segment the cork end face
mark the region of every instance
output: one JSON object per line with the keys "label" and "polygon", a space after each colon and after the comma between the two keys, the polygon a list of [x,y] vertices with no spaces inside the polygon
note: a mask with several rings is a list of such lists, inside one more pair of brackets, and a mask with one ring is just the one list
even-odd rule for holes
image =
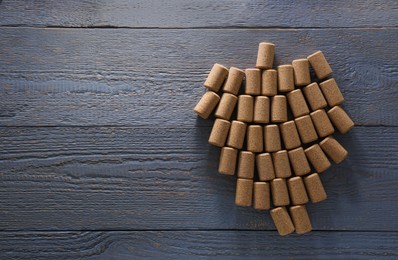
{"label": "cork end face", "polygon": [[205,114],[201,112],[200,112],[196,107],[193,111],[200,117],[203,119],[206,119],[210,116],[207,114]]}
{"label": "cork end face", "polygon": [[314,59],[312,58],[314,58],[321,55],[322,56],[324,56],[322,51],[318,50],[320,51],[317,51],[312,54],[308,56],[307,55],[307,59],[310,61]]}

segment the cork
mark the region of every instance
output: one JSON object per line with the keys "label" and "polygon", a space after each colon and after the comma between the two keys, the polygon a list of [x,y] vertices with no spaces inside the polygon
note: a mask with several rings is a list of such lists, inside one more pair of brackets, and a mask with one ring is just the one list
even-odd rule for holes
{"label": "cork", "polygon": [[271,98],[271,121],[277,123],[286,122],[288,118],[287,113],[287,108],[286,97],[283,95],[277,95]]}
{"label": "cork", "polygon": [[256,96],[254,102],[254,110],[253,121],[256,123],[268,123],[270,118],[270,100],[268,97],[264,96]]}
{"label": "cork", "polygon": [[220,118],[227,120],[229,120],[230,119],[233,112],[238,99],[235,95],[227,93],[224,93],[221,98],[220,102],[215,113],[215,117]]}
{"label": "cork", "polygon": [[312,227],[308,213],[305,206],[303,205],[296,205],[298,206],[293,206],[289,208],[291,218],[292,220],[297,234],[302,234],[310,232],[312,229]]}
{"label": "cork", "polygon": [[288,187],[290,196],[291,204],[295,205],[299,205],[308,203],[309,200],[307,194],[304,184],[304,183],[302,178],[298,176],[290,178],[289,178],[287,182]]}
{"label": "cork", "polygon": [[299,147],[301,144],[300,138],[298,132],[295,122],[292,120],[293,121],[288,121],[279,125],[280,130],[284,145],[287,150],[293,149]]}
{"label": "cork", "polygon": [[211,91],[207,91],[202,97],[195,107],[194,112],[204,119],[207,119],[209,116],[213,111],[217,105],[220,100],[220,98],[216,93]]}
{"label": "cork", "polygon": [[302,92],[300,89],[297,89],[292,91],[287,94],[287,99],[292,112],[294,117],[296,118],[301,116],[306,115],[310,112]]}
{"label": "cork", "polygon": [[261,94],[267,96],[273,96],[277,95],[277,71],[273,69],[268,69],[270,70],[263,70],[262,73],[262,87]]}
{"label": "cork", "polygon": [[242,149],[246,134],[246,130],[247,126],[246,123],[234,120],[235,121],[232,121],[227,141],[227,146],[232,147],[238,149]]}
{"label": "cork", "polygon": [[226,141],[231,123],[229,121],[222,119],[216,119],[213,126],[208,142],[213,145],[215,146],[222,147],[224,146]]}
{"label": "cork", "polygon": [[260,69],[256,68],[250,68],[245,70],[246,83],[245,88],[245,94],[252,95],[260,95],[261,91],[261,73]]}
{"label": "cork", "polygon": [[302,142],[304,144],[312,142],[318,139],[318,137],[314,126],[310,116],[309,115],[305,115],[294,120]]}
{"label": "cork", "polygon": [[238,121],[247,122],[252,122],[253,118],[254,100],[252,96],[248,95],[240,95],[238,98],[237,118]]}
{"label": "cork", "polygon": [[272,154],[273,161],[275,173],[276,178],[286,178],[291,176],[291,170],[289,162],[288,154],[286,150],[282,150]]}
{"label": "cork", "polygon": [[264,126],[264,135],[265,151],[268,152],[276,152],[280,150],[281,150],[281,143],[279,129],[277,125],[273,124],[274,125],[268,125]]}
{"label": "cork", "polygon": [[320,51],[318,51],[308,56],[307,58],[309,61],[318,79],[323,79],[330,75],[333,72],[323,53]]}
{"label": "cork", "polygon": [[351,130],[354,126],[354,122],[352,120],[344,110],[339,106],[335,106],[327,112],[328,115],[333,124],[338,130],[340,133],[344,134]]}
{"label": "cork", "polygon": [[278,72],[278,91],[281,92],[289,92],[293,90],[294,90],[294,77],[293,66],[291,65],[280,65],[277,70]]}
{"label": "cork", "polygon": [[268,182],[254,182],[254,194],[253,205],[256,210],[266,210],[270,209],[271,204],[270,197],[270,186]]}
{"label": "cork", "polygon": [[257,58],[256,65],[257,68],[265,69],[269,69],[272,68],[274,60],[275,45],[271,43],[265,42],[261,42],[259,45]]}
{"label": "cork", "polygon": [[309,63],[307,59],[297,59],[292,61],[292,64],[294,72],[294,81],[296,86],[305,86],[311,83],[310,73],[309,68]]}
{"label": "cork", "polygon": [[307,158],[314,168],[318,173],[321,173],[327,170],[331,165],[330,161],[327,158],[325,154],[322,150],[318,144],[315,144],[305,149],[305,153]]}
{"label": "cork", "polygon": [[332,78],[320,83],[319,85],[325,98],[326,98],[329,107],[331,107],[339,105],[344,102],[344,98],[334,78]]}
{"label": "cork", "polygon": [[316,203],[324,200],[328,197],[324,189],[323,185],[319,176],[317,173],[314,173],[310,175],[305,177],[304,180],[305,185],[307,193],[312,203]]}
{"label": "cork", "polygon": [[244,71],[240,69],[235,67],[231,67],[229,70],[228,76],[224,84],[223,91],[223,92],[232,94],[236,96],[237,96],[241,87],[245,73]]}
{"label": "cork", "polygon": [[261,126],[259,125],[249,125],[247,128],[247,150],[249,151],[258,153],[263,151],[263,131]]}
{"label": "cork", "polygon": [[217,92],[219,91],[224,81],[228,74],[228,70],[225,66],[215,63],[217,64],[214,64],[204,84],[205,87],[212,91]]}
{"label": "cork", "polygon": [[320,89],[319,85],[315,82],[310,84],[302,89],[305,97],[312,111],[318,110],[319,109],[324,108],[327,106],[327,102]]}
{"label": "cork", "polygon": [[238,166],[237,174],[238,178],[251,179],[253,179],[254,175],[255,159],[255,157],[254,153],[247,151],[240,151],[239,155]]}
{"label": "cork", "polygon": [[290,204],[288,189],[286,184],[286,180],[281,178],[277,178],[271,181],[271,190],[273,202],[274,207],[281,206],[285,206]]}
{"label": "cork", "polygon": [[320,142],[320,146],[325,153],[337,164],[341,163],[348,155],[348,153],[346,149],[336,140],[332,137],[326,137],[325,139]]}
{"label": "cork", "polygon": [[311,169],[308,161],[303,148],[302,147],[298,147],[298,148],[288,151],[289,158],[294,174],[298,176],[302,176],[307,174],[310,173]]}
{"label": "cork", "polygon": [[223,147],[221,150],[220,158],[219,167],[218,169],[219,173],[227,175],[234,175],[236,166],[237,157],[238,153],[237,149],[232,148],[228,147]]}
{"label": "cork", "polygon": [[275,177],[274,167],[273,165],[272,158],[270,153],[261,153],[256,156],[256,163],[258,176],[260,181],[269,181],[274,179]]}
{"label": "cork", "polygon": [[291,219],[288,212],[285,207],[279,207],[271,210],[270,214],[276,227],[279,234],[279,235],[284,236],[294,232],[295,228]]}
{"label": "cork", "polygon": [[238,178],[237,181],[236,189],[236,193],[235,204],[238,206],[250,206],[252,205],[253,187],[253,180],[245,179]]}
{"label": "cork", "polygon": [[323,137],[330,135],[334,133],[334,128],[331,122],[330,121],[328,116],[324,109],[320,109],[315,111],[310,114],[311,118],[317,132],[318,136],[322,138]]}

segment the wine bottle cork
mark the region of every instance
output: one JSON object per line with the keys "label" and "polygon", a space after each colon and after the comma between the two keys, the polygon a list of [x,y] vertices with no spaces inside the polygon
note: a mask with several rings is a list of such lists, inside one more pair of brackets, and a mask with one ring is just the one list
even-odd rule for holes
{"label": "wine bottle cork", "polygon": [[237,118],[238,121],[247,122],[252,122],[253,118],[254,102],[254,100],[252,96],[248,95],[240,95],[238,98]]}
{"label": "wine bottle cork", "polygon": [[346,149],[336,140],[332,137],[326,137],[325,139],[320,142],[320,146],[325,153],[337,164],[341,163],[348,155],[348,153]]}
{"label": "wine bottle cork", "polygon": [[258,153],[263,151],[263,131],[261,126],[259,125],[249,125],[247,128],[247,150],[253,152]]}
{"label": "wine bottle cork", "polygon": [[228,74],[228,70],[225,66],[215,63],[217,64],[214,64],[204,84],[205,87],[212,91],[217,92],[219,91],[224,81]]}
{"label": "wine bottle cork", "polygon": [[305,115],[309,114],[309,109],[305,100],[302,91],[299,89],[297,89],[292,91],[287,94],[287,99],[290,107],[295,118]]}
{"label": "wine bottle cork", "polygon": [[219,165],[218,171],[222,174],[229,175],[234,175],[236,167],[236,164],[238,152],[237,149],[232,148],[228,147],[223,147],[221,150]]}
{"label": "wine bottle cork", "polygon": [[310,114],[311,118],[317,132],[318,136],[322,138],[323,137],[330,135],[334,133],[334,128],[331,122],[330,121],[328,116],[324,109],[320,109],[315,111]]}
{"label": "wine bottle cork", "polygon": [[215,146],[222,147],[224,146],[226,141],[231,123],[229,121],[222,119],[216,119],[213,126],[208,142],[213,145]]}
{"label": "wine bottle cork", "polygon": [[262,90],[261,94],[267,96],[273,96],[277,95],[277,71],[272,69],[268,69],[270,70],[263,70],[262,73]]}
{"label": "wine bottle cork", "polygon": [[288,187],[290,196],[291,204],[295,205],[299,205],[308,203],[309,200],[307,194],[302,178],[298,176],[290,178],[289,178],[287,182]]}
{"label": "wine bottle cork", "polygon": [[254,112],[253,121],[256,123],[268,123],[270,118],[270,100],[268,97],[264,96],[256,96],[254,102]]}
{"label": "wine bottle cork", "polygon": [[291,65],[280,65],[277,70],[278,74],[278,91],[281,92],[289,92],[293,90],[294,90],[294,77],[293,66]]}
{"label": "wine bottle cork", "polygon": [[245,88],[245,94],[250,95],[260,95],[261,91],[261,73],[260,69],[256,68],[250,68],[245,70],[246,83]]}
{"label": "wine bottle cork", "polygon": [[194,112],[204,119],[207,119],[209,116],[213,111],[217,105],[220,100],[220,98],[216,93],[211,91],[207,91],[202,97],[195,107]]}
{"label": "wine bottle cork", "polygon": [[221,98],[220,102],[215,113],[215,117],[220,118],[227,120],[229,120],[232,114],[238,99],[235,95],[227,93],[224,93]]}
{"label": "wine bottle cork", "polygon": [[223,92],[232,94],[236,96],[237,96],[241,87],[245,73],[244,71],[240,69],[235,67],[231,67],[229,70],[228,76],[224,84],[223,91]]}
{"label": "wine bottle cork", "polygon": [[324,189],[323,185],[319,176],[316,172],[310,175],[305,177],[304,176],[304,181],[307,193],[312,203],[316,203],[324,200],[328,197]]}
{"label": "wine bottle cork", "polygon": [[280,134],[278,126],[274,124],[275,125],[268,125],[264,126],[264,135],[265,151],[268,152],[276,152],[280,150],[281,150],[281,145]]}
{"label": "wine bottle cork", "polygon": [[294,232],[295,230],[293,223],[285,207],[279,207],[271,210],[270,214],[276,227],[279,234],[279,235],[284,236]]}
{"label": "wine bottle cork", "polygon": [[327,158],[325,154],[322,150],[318,144],[315,144],[305,149],[305,153],[307,158],[314,168],[318,173],[321,173],[327,170],[331,165],[330,161]]}
{"label": "wine bottle cork", "polygon": [[318,79],[323,79],[330,75],[333,72],[323,53],[320,51],[318,51],[308,56],[307,58],[311,65]]}
{"label": "wine bottle cork", "polygon": [[354,122],[352,120],[344,110],[339,106],[335,106],[327,112],[328,115],[334,126],[338,129],[340,133],[344,134],[351,130],[354,126]]}
{"label": "wine bottle cork", "polygon": [[282,150],[272,154],[275,173],[276,178],[286,178],[291,176],[291,170],[289,162],[288,154],[286,150]]}
{"label": "wine bottle cork", "polygon": [[290,204],[288,189],[286,184],[286,180],[281,178],[277,178],[271,181],[271,191],[273,202],[274,207],[280,206],[285,206]]}
{"label": "wine bottle cork", "polygon": [[309,68],[309,63],[307,59],[297,59],[292,61],[293,71],[294,69],[294,75],[295,85],[298,86],[305,86],[311,83],[310,73]]}
{"label": "wine bottle cork", "polygon": [[269,69],[272,68],[274,59],[275,45],[271,43],[265,42],[261,42],[259,45],[257,58],[256,65],[257,68],[265,69]]}
{"label": "wine bottle cork", "polygon": [[275,177],[274,167],[273,165],[272,158],[270,153],[261,153],[256,156],[256,163],[258,176],[260,181],[269,181],[274,179]]}
{"label": "wine bottle cork", "polygon": [[300,146],[301,144],[300,138],[296,126],[295,122],[292,120],[293,121],[288,121],[279,125],[280,130],[283,141],[286,149],[288,150],[296,148]]}
{"label": "wine bottle cork", "polygon": [[319,85],[325,98],[326,98],[329,107],[331,107],[339,105],[344,102],[344,98],[334,78],[332,78],[320,83]]}
{"label": "wine bottle cork", "polygon": [[254,182],[254,199],[253,205],[256,210],[266,210],[270,209],[271,204],[270,199],[270,186],[268,182]]}
{"label": "wine bottle cork", "polygon": [[310,116],[309,115],[305,115],[294,120],[302,142],[304,144],[312,142],[318,139],[318,137],[312,121]]}
{"label": "wine bottle cork", "polygon": [[327,102],[320,89],[319,85],[315,82],[314,82],[303,88],[303,92],[306,99],[311,108],[312,112],[313,111],[323,108],[327,107]]}
{"label": "wine bottle cork", "polygon": [[275,123],[277,123],[286,122],[288,118],[287,113],[287,108],[286,97],[283,95],[277,95],[271,98],[271,121]]}
{"label": "wine bottle cork", "polygon": [[288,151],[289,159],[290,162],[295,175],[300,176],[306,175],[306,174],[310,173],[311,169],[308,161],[303,148],[302,147],[298,147],[298,148]]}
{"label": "wine bottle cork", "polygon": [[227,141],[227,146],[232,147],[238,149],[242,149],[244,142],[246,134],[246,130],[247,126],[246,123],[234,120],[235,121],[232,121]]}
{"label": "wine bottle cork", "polygon": [[305,206],[303,205],[298,205],[290,207],[290,215],[294,225],[297,234],[302,234],[310,232],[312,229],[312,227],[308,213]]}
{"label": "wine bottle cork", "polygon": [[238,178],[237,181],[236,189],[236,193],[235,204],[238,206],[251,206],[252,204],[253,190],[253,180],[245,179]]}
{"label": "wine bottle cork", "polygon": [[251,179],[253,179],[254,175],[255,160],[255,156],[252,152],[246,151],[240,151],[239,155],[238,166],[237,174],[238,178]]}

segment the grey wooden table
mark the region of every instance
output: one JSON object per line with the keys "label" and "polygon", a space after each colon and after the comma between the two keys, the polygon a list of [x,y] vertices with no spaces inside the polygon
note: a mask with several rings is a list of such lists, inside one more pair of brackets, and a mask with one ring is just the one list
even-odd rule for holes
{"label": "grey wooden table", "polygon": [[[77,258],[130,259],[140,257],[175,258],[199,257],[323,259],[398,258],[398,51],[398,1],[314,1],[293,4],[289,1],[252,1],[246,0],[194,1],[188,0],[42,1],[2,0],[0,4],[0,259],[43,258],[66,259]],[[215,62],[243,68],[254,66],[258,43],[265,40],[277,43],[276,64],[286,63],[321,49],[327,56],[335,72],[334,76],[347,100],[344,107],[356,123],[354,130],[346,135],[337,137],[351,154],[342,165],[335,165],[321,176],[329,197],[324,203],[308,206],[314,229],[312,233],[302,236],[279,237],[267,213],[236,207],[234,201],[235,180],[217,174],[219,150],[206,144],[212,122],[198,119],[191,110],[205,90],[202,85],[210,66]]]}

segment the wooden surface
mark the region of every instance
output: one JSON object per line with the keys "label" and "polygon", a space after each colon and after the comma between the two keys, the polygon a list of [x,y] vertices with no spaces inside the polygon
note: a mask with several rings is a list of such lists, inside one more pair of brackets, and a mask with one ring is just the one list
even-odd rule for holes
{"label": "wooden surface", "polygon": [[[360,259],[397,258],[398,254],[398,88],[398,54],[396,50],[398,39],[398,1],[347,1],[341,2],[319,1],[295,5],[284,1],[68,1],[2,1],[0,6],[0,258],[106,259],[223,257],[228,258]],[[197,119],[192,109],[204,91],[202,84],[213,62],[244,68],[254,65],[259,41],[268,40],[277,43],[276,63],[281,64],[307,55],[319,49],[323,50],[335,72],[334,76],[347,100],[344,106],[357,125],[350,134],[335,136],[350,152],[349,158],[321,175],[329,197],[327,201],[308,207],[315,232],[302,236],[278,237],[268,213],[234,206],[235,179],[217,174],[219,149],[206,144],[213,120]]]}

